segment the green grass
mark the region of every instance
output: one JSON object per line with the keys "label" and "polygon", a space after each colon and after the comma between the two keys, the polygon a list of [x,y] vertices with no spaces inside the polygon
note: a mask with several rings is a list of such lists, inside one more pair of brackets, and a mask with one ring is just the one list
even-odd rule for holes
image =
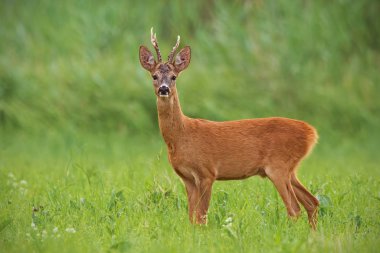
{"label": "green grass", "polygon": [[[380,23],[378,19],[379,1],[326,1],[318,0],[272,1],[214,0],[200,1],[93,1],[5,0],[0,2],[0,252],[300,252],[376,252],[380,246],[380,171],[379,167],[380,111]],[[183,111],[189,116],[218,120],[276,116],[290,117],[307,121],[318,129],[320,140],[314,152],[303,164],[299,172],[300,179],[321,201],[319,224],[317,232],[310,231],[305,214],[296,222],[287,221],[284,205],[270,182],[259,178],[229,182],[217,182],[214,187],[209,215],[209,226],[191,226],[187,219],[187,206],[184,188],[167,161],[166,149],[159,135],[154,94],[149,74],[141,68],[138,59],[138,47],[142,44],[149,46],[149,30],[154,25],[164,59],[174,44],[177,34],[181,34],[182,44],[192,46],[192,61],[189,67],[178,79],[177,84]]]}
{"label": "green grass", "polygon": [[[116,136],[60,136],[54,134],[38,138],[23,136],[5,139],[1,146],[0,182],[2,186],[0,193],[0,246],[3,252],[51,252],[56,251],[75,252],[273,252],[374,252],[379,248],[380,222],[378,217],[380,207],[378,159],[363,164],[360,151],[355,158],[346,156],[353,150],[344,149],[343,156],[333,158],[317,147],[316,152],[307,159],[299,171],[300,178],[321,201],[318,229],[315,233],[309,229],[305,212],[296,222],[287,220],[284,205],[270,181],[256,177],[247,180],[224,182],[217,182],[214,187],[210,209],[208,226],[191,226],[188,221],[186,197],[183,185],[167,163],[165,145],[156,138]],[[66,232],[71,228],[75,229],[75,233]]]}

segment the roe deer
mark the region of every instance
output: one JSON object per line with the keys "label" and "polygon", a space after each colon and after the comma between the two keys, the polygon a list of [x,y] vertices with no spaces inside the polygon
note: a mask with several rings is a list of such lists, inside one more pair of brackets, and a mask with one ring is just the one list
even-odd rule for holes
{"label": "roe deer", "polygon": [[189,218],[192,223],[207,224],[207,212],[209,205],[213,183],[217,180],[227,180],[242,179],[257,175],[268,178],[272,181],[279,193],[286,207],[289,217],[298,217],[301,211],[298,201],[303,205],[307,212],[309,222],[312,228],[316,229],[318,201],[301,183],[297,178],[296,172],[301,160],[311,151],[318,138],[316,130],[305,122],[286,118],[276,117],[239,120],[235,121],[216,122],[200,119],[189,118],[182,113],[176,88],[176,79],[180,72],[186,69],[190,63],[191,51],[189,46],[185,47],[173,58],[180,42],[179,36],[166,62],[162,62],[157,40],[152,27],[151,34],[151,42],[156,50],[158,61],[144,45],[139,47],[139,57],[142,67],[150,72],[153,79],[153,84],[157,98],[157,106],[160,129],[168,150],[168,158],[173,168],[185,184],[188,200]]}

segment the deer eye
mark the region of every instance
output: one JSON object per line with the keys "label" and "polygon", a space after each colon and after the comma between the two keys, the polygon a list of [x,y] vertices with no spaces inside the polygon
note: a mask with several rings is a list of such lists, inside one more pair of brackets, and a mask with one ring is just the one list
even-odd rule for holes
{"label": "deer eye", "polygon": [[172,76],[171,78],[173,81],[176,80],[176,76]]}
{"label": "deer eye", "polygon": [[158,78],[158,76],[156,75],[154,75],[152,76],[153,80],[157,80]]}

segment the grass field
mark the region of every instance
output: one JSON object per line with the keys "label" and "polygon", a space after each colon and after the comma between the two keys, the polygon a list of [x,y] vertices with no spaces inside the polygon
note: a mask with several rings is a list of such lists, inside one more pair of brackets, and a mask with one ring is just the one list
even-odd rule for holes
{"label": "grass field", "polygon": [[[370,0],[354,1],[242,1],[93,1],[17,1],[0,2],[0,252],[378,252],[380,247],[380,141],[380,23],[378,19],[379,2]],[[321,201],[318,229],[314,232],[309,229],[305,212],[297,221],[289,221],[283,204],[270,180],[255,177],[240,181],[218,182],[214,185],[207,226],[193,226],[188,223],[186,196],[183,185],[168,163],[166,149],[158,129],[155,99],[149,75],[140,66],[138,59],[139,44],[149,45],[149,29],[154,25],[164,56],[173,45],[177,34],[181,34],[182,42],[192,46],[192,61],[189,68],[178,78],[177,83],[183,111],[189,116],[218,120],[227,120],[256,117],[281,116],[304,120],[317,127],[320,137],[318,145],[299,170],[299,178]]]}
{"label": "grass field", "polygon": [[[183,185],[167,163],[165,145],[156,138],[132,138],[120,136],[74,137],[48,136],[33,137],[20,136],[16,139],[6,139],[1,145],[1,157],[7,157],[1,163],[0,191],[1,245],[2,252],[109,252],[345,252],[377,252],[379,245],[380,224],[379,219],[380,203],[378,159],[370,162],[369,157],[361,157],[362,153],[351,150],[343,150],[342,156],[334,158],[317,148],[316,152],[306,160],[299,173],[301,179],[321,201],[318,230],[314,233],[309,229],[305,212],[297,222],[287,220],[285,208],[274,187],[269,181],[257,177],[241,181],[221,182],[215,183],[209,214],[209,226],[191,226],[188,221],[186,197]],[[356,157],[346,157],[355,152]]]}

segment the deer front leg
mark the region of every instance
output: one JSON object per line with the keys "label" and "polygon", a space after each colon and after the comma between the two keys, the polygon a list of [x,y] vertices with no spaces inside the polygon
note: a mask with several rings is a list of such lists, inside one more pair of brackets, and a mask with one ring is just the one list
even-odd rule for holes
{"label": "deer front leg", "polygon": [[208,210],[211,197],[212,188],[213,180],[207,179],[202,179],[199,183],[198,187],[199,189],[199,198],[198,202],[196,206],[196,218],[197,224],[207,224],[207,212]]}
{"label": "deer front leg", "polygon": [[191,223],[195,223],[196,221],[196,205],[198,201],[199,197],[198,189],[197,188],[195,182],[192,181],[187,179],[183,179],[183,181],[185,185],[188,201],[188,206],[189,218]]}

